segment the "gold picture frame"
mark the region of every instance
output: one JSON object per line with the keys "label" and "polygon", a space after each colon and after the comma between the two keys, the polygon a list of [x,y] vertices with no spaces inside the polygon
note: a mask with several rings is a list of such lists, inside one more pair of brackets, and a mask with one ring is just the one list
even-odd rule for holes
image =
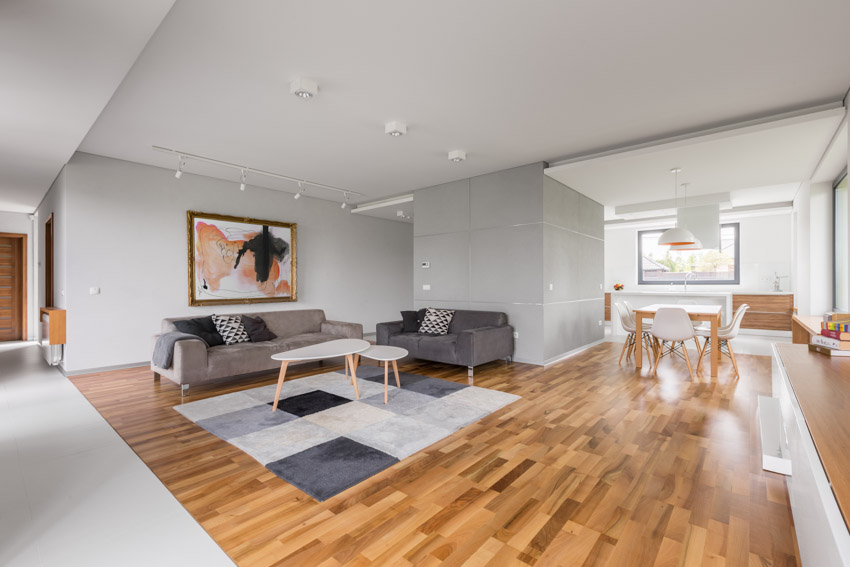
{"label": "gold picture frame", "polygon": [[193,211],[187,211],[188,283],[189,306],[244,304],[297,301],[297,224]]}

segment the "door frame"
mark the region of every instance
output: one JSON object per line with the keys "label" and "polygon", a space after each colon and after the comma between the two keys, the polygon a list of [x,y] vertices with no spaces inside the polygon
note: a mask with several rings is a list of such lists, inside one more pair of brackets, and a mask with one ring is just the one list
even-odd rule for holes
{"label": "door frame", "polygon": [[22,260],[20,268],[21,282],[21,315],[22,323],[20,340],[26,341],[28,337],[28,286],[27,276],[28,256],[28,238],[27,234],[19,233],[10,233],[0,232],[0,238],[12,238],[21,240],[22,254]]}

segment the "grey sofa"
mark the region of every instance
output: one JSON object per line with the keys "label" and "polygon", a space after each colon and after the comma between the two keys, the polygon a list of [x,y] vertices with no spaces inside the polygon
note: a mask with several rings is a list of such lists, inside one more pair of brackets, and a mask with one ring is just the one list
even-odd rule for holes
{"label": "grey sofa", "polygon": [[463,310],[456,310],[449,326],[449,333],[445,335],[430,335],[417,332],[403,332],[403,321],[380,323],[376,327],[378,345],[388,345],[406,348],[412,357],[433,361],[467,366],[471,378],[474,366],[500,359],[511,360],[514,348],[513,327],[508,325],[506,313],[497,312]]}
{"label": "grey sofa", "polygon": [[[262,342],[248,342],[231,345],[208,346],[201,340],[185,340],[175,343],[172,368],[160,368],[151,363],[151,369],[157,379],[161,375],[178,384],[186,391],[191,384],[198,384],[221,378],[255,374],[279,369],[281,364],[270,359],[273,354],[336,339],[349,338],[363,339],[362,324],[326,320],[323,310],[311,309],[248,313],[244,315],[262,318],[269,330],[278,336],[274,340]],[[198,316],[162,319],[161,333],[176,331],[173,321],[191,319]]]}

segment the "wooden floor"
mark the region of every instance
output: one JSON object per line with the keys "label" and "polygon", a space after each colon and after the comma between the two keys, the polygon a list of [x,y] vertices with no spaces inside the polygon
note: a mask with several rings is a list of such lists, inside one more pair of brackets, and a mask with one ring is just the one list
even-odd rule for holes
{"label": "wooden floor", "polygon": [[[712,381],[704,367],[702,377],[690,382],[682,361],[664,359],[655,379],[639,375],[632,364],[617,365],[620,344],[606,343],[545,369],[531,365],[494,363],[476,369],[476,385],[518,394],[524,398],[321,504],[280,479],[238,449],[189,422],[171,408],[181,401],[178,387],[164,379],[159,384],[146,369],[119,370],[71,378],[73,382],[237,564],[244,566],[430,565],[711,566],[780,566],[800,564],[784,478],[761,470],[756,415],[757,395],[770,393],[770,358],[738,355],[742,378],[734,380],[728,360],[722,362],[720,376]],[[427,363],[409,363],[402,370],[465,382],[467,369]],[[274,375],[247,383],[192,388],[190,400],[272,383]],[[311,363],[292,374],[299,377],[329,370]]]}

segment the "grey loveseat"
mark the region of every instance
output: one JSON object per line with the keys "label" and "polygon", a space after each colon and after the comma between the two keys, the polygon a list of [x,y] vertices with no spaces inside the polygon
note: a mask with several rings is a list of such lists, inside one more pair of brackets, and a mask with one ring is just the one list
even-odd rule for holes
{"label": "grey loveseat", "polygon": [[[157,378],[161,375],[182,386],[185,393],[189,385],[201,383],[223,378],[267,372],[279,369],[281,364],[270,359],[273,354],[327,341],[346,338],[363,338],[362,324],[327,321],[323,310],[309,309],[248,313],[244,315],[262,318],[268,329],[278,337],[269,341],[240,343],[233,345],[222,345],[209,347],[201,340],[183,340],[175,343],[171,368],[160,368],[151,363],[151,369]],[[173,321],[193,319],[195,317],[163,318],[161,326],[161,333],[177,331]]]}
{"label": "grey loveseat", "polygon": [[471,378],[474,366],[500,359],[511,360],[514,348],[513,329],[507,322],[507,314],[500,312],[456,310],[449,326],[448,335],[432,335],[416,332],[403,332],[403,321],[380,323],[376,327],[378,345],[389,345],[405,348],[413,357],[431,361],[467,366]]}

